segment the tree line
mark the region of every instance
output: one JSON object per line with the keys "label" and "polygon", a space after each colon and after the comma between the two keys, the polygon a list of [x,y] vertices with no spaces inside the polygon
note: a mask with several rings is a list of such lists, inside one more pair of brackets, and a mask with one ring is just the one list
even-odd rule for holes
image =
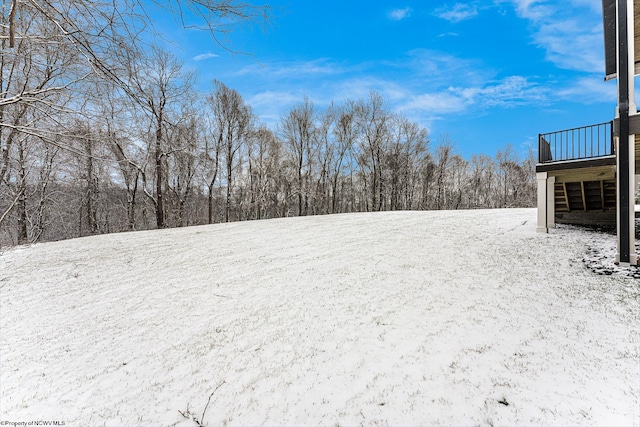
{"label": "tree line", "polygon": [[[455,152],[455,145],[445,134],[433,143],[426,128],[389,109],[380,95],[372,91],[366,99],[348,100],[321,108],[306,98],[289,109],[272,129],[261,123],[239,92],[216,80],[207,94],[196,91],[196,79],[173,54],[146,41],[131,20],[146,18],[133,9],[109,15],[115,2],[75,2],[67,3],[14,2],[10,10],[4,2],[0,89],[0,245],[21,244],[105,233],[290,216],[393,210],[462,209],[533,206],[535,202],[534,155],[522,158],[508,145],[494,156],[475,155],[468,161]],[[236,7],[232,16],[251,19],[256,9],[241,9],[247,5],[200,0],[197,5]]]}

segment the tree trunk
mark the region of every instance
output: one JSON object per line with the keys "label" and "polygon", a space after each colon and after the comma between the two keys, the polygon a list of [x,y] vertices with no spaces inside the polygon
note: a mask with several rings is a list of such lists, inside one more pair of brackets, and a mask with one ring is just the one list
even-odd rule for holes
{"label": "tree trunk", "polygon": [[208,188],[208,224],[213,224],[213,210],[214,206],[213,201],[213,185],[211,184],[207,186]]}
{"label": "tree trunk", "polygon": [[135,217],[136,197],[137,187],[138,181],[136,176],[136,180],[134,184],[133,190],[130,194],[128,198],[128,228],[131,232],[135,230]]}
{"label": "tree trunk", "polygon": [[226,193],[225,216],[225,222],[229,222],[230,220],[231,193],[232,168],[231,162],[229,160],[227,163],[227,189]]}
{"label": "tree trunk", "polygon": [[27,217],[26,200],[26,175],[23,143],[19,142],[18,146],[19,152],[19,164],[20,162],[19,178],[20,178],[18,183],[19,187],[20,195],[17,206],[18,214],[18,244],[24,244],[28,243]]}
{"label": "tree trunk", "polygon": [[162,115],[161,113],[157,124],[155,148],[155,161],[156,183],[156,224],[158,229],[165,228],[163,193],[163,171],[161,147],[162,131]]}
{"label": "tree trunk", "polygon": [[97,223],[94,208],[94,198],[95,188],[93,177],[93,162],[92,143],[89,139],[85,141],[86,153],[86,205],[86,217],[88,230],[89,234],[96,234],[97,230]]}

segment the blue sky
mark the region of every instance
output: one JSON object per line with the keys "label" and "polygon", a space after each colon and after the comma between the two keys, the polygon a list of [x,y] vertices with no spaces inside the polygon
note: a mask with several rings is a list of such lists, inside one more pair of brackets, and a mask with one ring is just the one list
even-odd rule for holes
{"label": "blue sky", "polygon": [[245,25],[228,34],[227,46],[251,55],[234,55],[218,46],[207,33],[189,30],[171,32],[172,48],[188,67],[197,69],[201,90],[209,90],[214,78],[239,91],[263,122],[273,128],[290,107],[308,97],[321,108],[332,102],[366,98],[370,90],[377,90],[388,103],[388,108],[418,122],[429,130],[434,146],[445,133],[455,143],[456,151],[466,157],[481,153],[493,155],[508,143],[524,156],[529,146],[536,147],[537,134],[607,121],[613,118],[616,101],[616,81],[604,82],[601,0],[481,0],[464,2],[417,0],[362,1],[340,0],[272,0],[271,21],[267,26]]}

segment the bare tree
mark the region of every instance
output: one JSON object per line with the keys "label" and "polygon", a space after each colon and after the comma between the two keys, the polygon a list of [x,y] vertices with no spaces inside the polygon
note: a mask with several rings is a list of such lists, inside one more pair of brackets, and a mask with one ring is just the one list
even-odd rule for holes
{"label": "bare tree", "polygon": [[518,187],[517,183],[521,176],[518,157],[511,144],[507,144],[503,149],[499,149],[496,155],[496,163],[498,167],[498,174],[500,182],[501,191],[499,195],[499,203],[500,207],[512,207],[514,203],[513,203],[518,197]]}
{"label": "bare tree", "polygon": [[[96,234],[98,231],[97,206],[97,200],[100,184],[96,166],[96,148],[97,142],[88,127],[86,123],[78,123],[75,126],[75,144],[80,150],[84,151],[84,156],[77,156],[79,165],[79,172],[78,177],[82,187],[81,194],[81,205],[84,215],[81,215],[78,222],[78,234],[81,236],[88,234]],[[86,233],[83,229],[83,225],[86,225]]]}
{"label": "bare tree", "polygon": [[468,167],[469,169],[469,163],[458,154],[455,154],[451,160],[451,172],[449,175],[449,187],[450,197],[447,209],[460,209],[467,208],[469,204],[468,176],[469,176]]}
{"label": "bare tree", "polygon": [[537,162],[537,153],[534,153],[534,150],[530,145],[527,156],[521,163],[521,174],[522,178],[521,183],[522,188],[521,192],[522,198],[518,206],[527,207],[535,207],[537,202],[537,187],[535,170]]}
{"label": "bare tree", "polygon": [[215,118],[209,120],[209,129],[204,138],[205,145],[201,155],[202,172],[205,185],[207,189],[207,223],[211,225],[214,221],[214,187],[219,175],[220,156],[222,147],[222,143],[221,134],[215,132]]}
{"label": "bare tree", "polygon": [[18,214],[17,222],[18,234],[18,244],[24,244],[28,242],[27,215],[27,174],[28,176],[26,156],[25,153],[26,149],[25,136],[19,138],[17,145],[18,155],[18,181],[19,185],[17,193],[18,193],[18,202],[17,206]]}
{"label": "bare tree", "polygon": [[187,211],[187,204],[191,198],[194,187],[195,177],[199,166],[198,159],[198,147],[201,137],[201,133],[198,128],[198,123],[195,112],[188,112],[182,113],[190,119],[171,128],[169,138],[172,147],[178,147],[168,159],[168,187],[172,197],[174,216],[174,224],[181,227],[189,224],[191,215]]}
{"label": "bare tree", "polygon": [[[269,216],[269,206],[277,202],[277,182],[279,174],[280,164],[280,150],[281,144],[272,131],[265,126],[261,126],[249,137],[248,154],[249,168],[250,204],[254,213],[250,216],[255,219],[261,219]],[[277,209],[271,209],[272,215],[276,215]]]}
{"label": "bare tree", "polygon": [[235,90],[229,88],[220,81],[214,80],[215,91],[209,97],[209,101],[213,115],[213,127],[214,137],[219,143],[224,153],[226,172],[225,222],[230,222],[231,200],[233,185],[233,175],[238,159],[238,152],[246,142],[253,124],[253,117],[250,107],[245,104],[240,94]]}
{"label": "bare tree", "polygon": [[437,195],[436,196],[435,209],[437,210],[446,209],[447,201],[447,197],[446,180],[451,163],[451,159],[453,155],[453,144],[451,141],[449,136],[445,134],[441,136],[439,144],[436,150],[436,170],[435,174]]}
{"label": "bare tree", "polygon": [[395,115],[390,122],[390,134],[391,140],[389,150],[385,159],[385,165],[389,174],[390,210],[411,209],[414,189],[418,166],[421,162],[423,156],[428,153],[429,136],[427,130],[399,115]]}
{"label": "bare tree", "polygon": [[337,112],[337,107],[332,103],[326,110],[320,113],[315,137],[316,143],[316,159],[314,162],[316,167],[314,172],[315,184],[314,204],[312,208],[314,214],[328,214],[331,210],[331,198],[330,194],[331,190],[330,179],[331,174],[330,170],[336,155],[336,149],[335,142],[333,138],[333,128],[335,124],[335,116]]}
{"label": "bare tree", "polygon": [[490,156],[489,155],[473,155],[471,160],[470,183],[470,208],[476,208],[483,207],[488,208],[495,207],[496,204],[492,203],[493,183],[494,172],[495,166]]}
{"label": "bare tree", "polygon": [[[24,145],[50,140],[60,129],[59,123],[66,117],[66,106],[70,100],[70,96],[52,88],[56,88],[73,77],[77,58],[63,46],[58,48],[46,43],[33,45],[23,38],[14,39],[14,47],[8,48],[9,39],[0,40],[1,53],[0,58],[0,190],[4,187],[16,195],[13,203],[9,204],[0,217],[4,221],[17,202],[28,196],[22,190],[10,182],[12,164],[21,163],[20,157],[30,150]],[[55,38],[58,34],[57,29],[48,23],[37,19],[30,20],[16,9],[20,3],[16,3],[12,10],[14,14],[14,25],[19,24],[29,32],[38,33],[42,39]],[[17,180],[18,185],[27,185],[25,180]],[[23,145],[13,150],[13,146],[19,141]],[[54,144],[58,144],[61,138],[54,138]],[[34,108],[35,104],[43,108]],[[20,232],[23,238],[27,234]]]}
{"label": "bare tree", "polygon": [[117,160],[118,168],[121,174],[126,193],[127,229],[131,231],[136,230],[136,212],[138,188],[140,177],[141,167],[136,164],[132,159],[134,155],[130,151],[134,145],[130,139],[125,136],[118,136],[114,131],[107,133],[106,137],[110,142],[110,146],[113,153]]}
{"label": "bare tree", "polygon": [[137,103],[133,103],[126,97],[121,96],[116,87],[109,85],[102,85],[103,91],[100,98],[101,102],[98,106],[101,115],[104,119],[100,135],[115,159],[117,164],[117,169],[121,178],[121,185],[125,188],[126,206],[126,229],[132,231],[137,229],[136,216],[138,201],[138,193],[144,156],[143,150],[135,141],[139,134],[139,130],[135,124],[141,122],[136,114],[139,109]]}
{"label": "bare tree", "polygon": [[147,188],[148,178],[146,172],[141,172],[144,185],[143,189],[148,198],[153,202],[156,215],[156,228],[166,228],[164,192],[167,185],[166,167],[167,157],[177,148],[169,146],[168,132],[169,128],[176,125],[178,121],[182,119],[178,113],[182,103],[188,99],[195,78],[192,73],[183,72],[182,63],[169,53],[158,48],[152,48],[148,55],[141,57],[139,62],[131,62],[130,84],[140,100],[140,104],[149,118],[149,151],[153,164],[154,185],[152,192]]}
{"label": "bare tree", "polygon": [[313,148],[316,130],[316,117],[317,113],[312,101],[305,97],[303,102],[293,107],[289,112],[281,121],[279,127],[279,132],[289,151],[291,158],[291,162],[295,170],[297,181],[295,191],[298,201],[298,216],[306,215],[308,208],[308,188],[307,183],[312,161],[310,154]]}
{"label": "bare tree", "polygon": [[[338,184],[341,177],[346,177],[345,164],[349,165],[348,156],[353,152],[354,146],[357,136],[357,127],[355,119],[354,103],[349,101],[343,106],[338,108],[334,115],[335,124],[333,130],[335,142],[332,148],[335,154],[331,157],[332,162],[329,167],[332,193],[331,196],[331,213],[336,213],[338,210]],[[351,177],[351,170],[349,174]]]}
{"label": "bare tree", "polygon": [[384,190],[385,184],[383,170],[383,158],[387,148],[386,145],[389,141],[388,130],[389,113],[385,110],[383,98],[376,91],[371,91],[367,101],[361,101],[356,104],[355,109],[358,123],[361,149],[362,150],[360,158],[361,167],[368,169],[370,173],[369,181],[370,185],[371,205],[372,210],[380,211],[384,209]]}
{"label": "bare tree", "polygon": [[[146,41],[156,33],[152,17],[147,9],[154,7],[174,15],[185,28],[198,28],[208,31],[219,45],[228,49],[227,33],[242,22],[267,21],[268,6],[255,5],[239,0],[179,0],[171,1],[153,0],[147,3],[136,0],[63,0],[59,1],[14,0],[2,2],[1,26],[2,57],[16,56],[21,44],[30,49],[37,46],[64,52],[70,52],[80,59],[74,63],[74,73],[68,65],[61,68],[52,67],[51,71],[64,70],[64,78],[57,79],[55,84],[1,91],[0,105],[27,104],[34,108],[62,108],[62,104],[46,101],[48,94],[72,90],[78,91],[78,86],[88,78],[111,82],[135,99],[138,94],[130,87],[128,64],[146,50]],[[50,143],[55,143],[56,139],[44,131],[41,135]],[[52,29],[53,33],[40,31],[39,25],[44,25]],[[6,126],[7,122],[0,122],[0,126]]]}

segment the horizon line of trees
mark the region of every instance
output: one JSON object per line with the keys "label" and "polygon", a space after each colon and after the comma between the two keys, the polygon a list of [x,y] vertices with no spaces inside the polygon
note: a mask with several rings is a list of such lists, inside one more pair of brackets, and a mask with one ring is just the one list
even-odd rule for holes
{"label": "horizon line of trees", "polygon": [[[23,133],[4,155],[3,182],[5,190],[0,197],[0,245],[24,244],[106,233],[293,216],[392,210],[425,210],[527,207],[535,206],[535,163],[532,153],[522,160],[509,144],[493,157],[479,153],[468,160],[455,152],[455,144],[444,134],[434,146],[426,129],[399,114],[388,111],[380,94],[372,91],[367,99],[334,103],[321,110],[308,98],[291,107],[273,131],[260,122],[238,92],[215,80],[213,90],[206,95],[188,94],[184,87],[170,85],[171,81],[154,81],[160,87],[150,88],[147,106],[121,104],[125,99],[106,96],[101,122],[75,119],[69,126],[58,147]],[[164,53],[158,57],[160,68],[176,63]]]}
{"label": "horizon line of trees", "polygon": [[[535,205],[535,164],[532,153],[521,159],[510,145],[493,156],[475,155],[468,161],[455,152],[454,143],[444,134],[434,147],[426,129],[388,108],[380,95],[372,91],[366,99],[344,101],[320,108],[306,98],[288,110],[273,130],[262,124],[239,93],[216,79],[209,94],[195,91],[195,77],[172,54],[156,46],[148,46],[130,21],[145,18],[134,10],[140,3],[123,0],[103,2],[76,1],[57,4],[25,2],[4,2],[0,62],[0,245],[23,244],[115,232],[289,216],[389,210],[519,207]],[[218,8],[238,19],[252,19],[261,9],[230,1],[199,0],[193,3],[214,12]]]}

